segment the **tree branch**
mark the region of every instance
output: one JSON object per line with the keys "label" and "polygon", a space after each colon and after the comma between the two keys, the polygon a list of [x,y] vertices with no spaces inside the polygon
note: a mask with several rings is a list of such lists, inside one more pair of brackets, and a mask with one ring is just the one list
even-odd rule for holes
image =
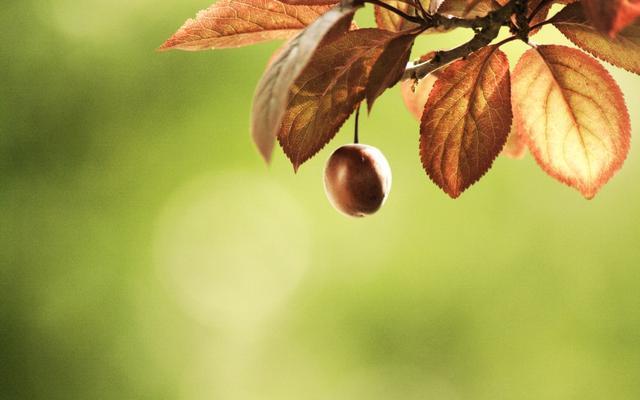
{"label": "tree branch", "polygon": [[448,20],[452,27],[471,27],[479,30],[473,38],[468,42],[451,50],[438,52],[431,60],[419,63],[409,63],[406,69],[402,79],[421,79],[430,73],[458,59],[463,58],[484,47],[490,44],[498,35],[502,26],[509,23],[511,16],[515,13],[516,9],[522,7],[523,0],[512,0],[501,8],[490,13],[485,16],[470,20],[455,18],[449,18],[438,15],[433,16],[434,20],[438,20],[443,24],[438,26],[450,27],[446,24]]}
{"label": "tree branch", "polygon": [[417,64],[409,64],[403,76],[403,79],[421,79],[430,73],[458,59],[463,58],[480,49],[490,44],[497,36],[501,26],[494,26],[482,30],[478,33],[468,42],[456,48],[446,51],[437,52],[435,56],[429,61]]}

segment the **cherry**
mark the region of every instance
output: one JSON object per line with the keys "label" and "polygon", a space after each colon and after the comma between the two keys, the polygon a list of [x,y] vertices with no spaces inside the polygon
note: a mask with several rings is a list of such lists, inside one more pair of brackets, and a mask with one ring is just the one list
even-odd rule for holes
{"label": "cherry", "polygon": [[338,148],[331,156],[326,164],[324,179],[326,193],[331,204],[338,210],[347,215],[355,217],[362,217],[373,214],[378,211],[385,201],[391,187],[392,175],[388,162],[380,150],[372,146],[359,144],[350,144]]}

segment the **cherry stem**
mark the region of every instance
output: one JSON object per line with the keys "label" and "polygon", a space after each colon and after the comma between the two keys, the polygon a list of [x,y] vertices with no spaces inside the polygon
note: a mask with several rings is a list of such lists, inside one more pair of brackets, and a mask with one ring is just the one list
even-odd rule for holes
{"label": "cherry stem", "polygon": [[360,108],[360,104],[358,104],[356,111],[355,117],[354,132],[354,143],[357,144],[359,143],[359,122]]}

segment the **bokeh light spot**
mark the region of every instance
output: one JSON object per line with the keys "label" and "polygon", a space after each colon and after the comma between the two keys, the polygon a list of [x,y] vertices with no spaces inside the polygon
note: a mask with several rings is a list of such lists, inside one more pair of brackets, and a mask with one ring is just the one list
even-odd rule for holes
{"label": "bokeh light spot", "polygon": [[269,316],[288,296],[300,280],[309,263],[309,235],[305,216],[295,200],[276,183],[264,178],[246,173],[231,172],[220,176],[199,178],[183,187],[168,203],[159,220],[155,251],[160,274],[188,314],[202,323],[245,329]]}

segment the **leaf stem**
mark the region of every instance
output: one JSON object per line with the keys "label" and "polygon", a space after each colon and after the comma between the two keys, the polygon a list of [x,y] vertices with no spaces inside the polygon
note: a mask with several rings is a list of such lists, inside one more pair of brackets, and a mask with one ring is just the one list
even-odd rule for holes
{"label": "leaf stem", "polygon": [[529,28],[532,30],[534,30],[546,25],[553,23],[553,19],[549,19],[549,20],[544,21],[534,25]]}
{"label": "leaf stem", "polygon": [[519,36],[515,35],[516,36],[511,36],[500,41],[493,46],[499,47],[508,43],[515,40],[519,39]]}

